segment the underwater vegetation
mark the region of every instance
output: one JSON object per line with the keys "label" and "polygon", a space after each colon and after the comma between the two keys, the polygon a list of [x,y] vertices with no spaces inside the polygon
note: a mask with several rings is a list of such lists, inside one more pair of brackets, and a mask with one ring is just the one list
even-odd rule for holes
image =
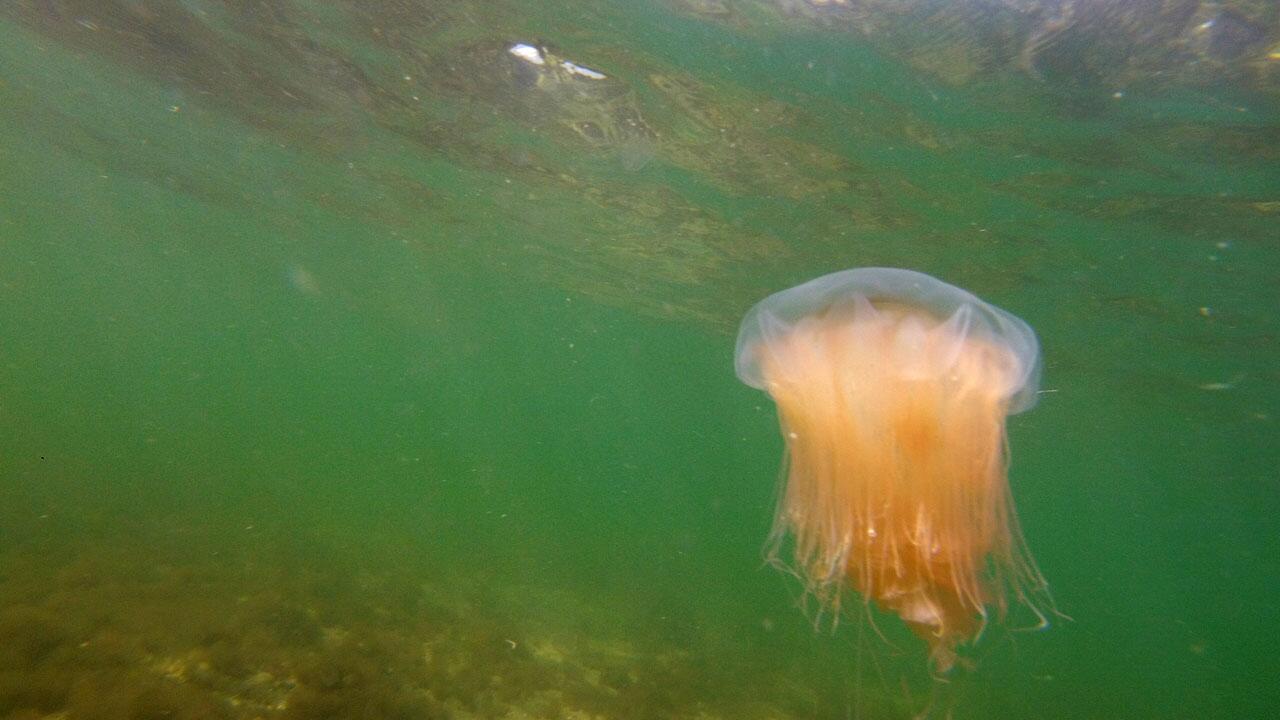
{"label": "underwater vegetation", "polygon": [[786,685],[767,671],[724,655],[702,656],[715,645],[696,646],[617,625],[623,614],[548,587],[490,585],[483,577],[440,572],[369,550],[343,549],[323,539],[258,527],[238,531],[170,524],[116,523],[117,527],[82,536],[37,531],[0,555],[0,717],[8,720],[55,717],[124,720],[175,718],[383,719],[486,718],[591,720],[601,718],[803,718],[813,712],[815,702],[806,689]]}
{"label": "underwater vegetation", "polygon": [[[856,65],[871,46],[918,71],[925,65],[982,94],[985,103],[1080,118],[1115,119],[1127,75],[1155,84],[1194,79],[1195,72],[1271,88],[1276,62],[1267,59],[1278,24],[1274,3],[1140,2],[668,2],[654,6],[696,18],[716,34],[715,55],[691,66],[643,43],[621,49],[602,28],[639,22],[626,12],[600,4],[583,5],[573,26],[548,21],[503,2],[338,2],[319,6],[294,0],[186,3],[64,0],[17,0],[0,8],[0,16],[45,54],[102,59],[125,76],[88,89],[13,83],[5,120],[106,172],[168,187],[214,207],[267,209],[284,200],[309,202],[340,218],[389,229],[423,257],[454,251],[464,234],[500,272],[514,272],[619,307],[732,332],[740,311],[765,289],[745,269],[784,260],[816,266],[943,264],[961,238],[908,253],[904,242],[928,226],[968,227],[985,208],[965,192],[976,176],[948,177],[946,169],[994,158],[1060,173],[1085,173],[1105,167],[1168,177],[1179,170],[1129,162],[1141,148],[1211,158],[1219,145],[1238,158],[1263,158],[1275,145],[1273,132],[1246,113],[1231,122],[1152,121],[1099,127],[1082,136],[1036,137],[1016,115],[961,122],[938,115],[941,89],[917,103],[908,96],[925,90],[914,76],[862,77]],[[195,172],[179,160],[205,113],[244,125],[254,142],[227,151],[239,156],[302,151],[322,166],[317,172],[255,178],[245,166]],[[88,120],[95,93],[124,92],[135,75],[157,86],[170,120],[163,130],[144,123]],[[1088,218],[1094,209],[993,177],[984,187],[1025,201],[1030,216],[1043,204]],[[768,48],[780,26],[828,39],[812,56],[776,61]],[[1037,217],[1006,230],[1008,253],[1024,253],[1014,264],[1040,263]],[[1202,61],[1188,35],[1199,23],[1225,39],[1206,44]],[[491,215],[525,232],[495,236],[475,218]],[[1022,80],[988,97],[998,73]],[[510,49],[530,47],[552,60],[538,64]],[[848,30],[850,59],[829,39]],[[1169,192],[1152,203],[1181,204],[1186,193]],[[467,212],[478,196],[493,201],[483,212]],[[1028,46],[1035,48],[1027,69],[1017,67]],[[1072,82],[1047,82],[1060,69]]]}
{"label": "underwater vegetation", "polygon": [[688,13],[710,20],[757,27],[779,17],[856,34],[935,78],[956,85],[979,81],[995,73],[1014,71],[1042,81],[1124,86],[1235,83],[1272,93],[1280,92],[1280,10],[1275,3],[1253,0],[929,0],[749,0],[737,3],[678,0],[672,3]]}

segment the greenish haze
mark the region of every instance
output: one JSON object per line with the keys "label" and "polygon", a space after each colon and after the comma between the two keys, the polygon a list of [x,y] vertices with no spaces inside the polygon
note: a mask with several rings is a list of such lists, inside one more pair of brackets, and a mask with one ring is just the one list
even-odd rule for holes
{"label": "greenish haze", "polygon": [[[1280,97],[1273,70],[1210,86],[1190,78],[1068,82],[1064,60],[960,66],[976,39],[923,29],[905,53],[839,23],[754,2],[172,2],[20,2],[0,11],[0,718],[207,718],[904,718],[923,711],[962,718],[1261,718],[1280,714],[1280,470]],[[916,268],[966,288],[1029,321],[1045,346],[1044,394],[1036,410],[1011,419],[1012,483],[1022,526],[1064,616],[1044,633],[993,628],[975,652],[977,669],[941,686],[928,679],[923,648],[888,616],[813,629],[792,579],[761,565],[782,451],[771,402],[733,377],[732,342],[740,315],[763,295],[829,271],[870,264]],[[544,42],[550,63],[539,70],[506,53],[512,42]],[[562,58],[608,74],[596,82],[549,68]],[[1271,68],[1256,46],[1239,67]]]}

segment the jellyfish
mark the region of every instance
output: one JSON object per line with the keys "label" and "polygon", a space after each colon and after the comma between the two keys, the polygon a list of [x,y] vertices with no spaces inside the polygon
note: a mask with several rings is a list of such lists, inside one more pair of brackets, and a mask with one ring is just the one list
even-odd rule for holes
{"label": "jellyfish", "polygon": [[827,275],[768,297],[748,311],[738,334],[735,363],[740,380],[769,394],[776,405],[785,447],[782,485],[767,549],[768,558],[797,575],[821,607],[839,616],[842,594],[851,587],[865,603],[897,616],[928,645],[932,671],[943,676],[956,665],[960,646],[977,641],[990,618],[1003,617],[1011,599],[1027,604],[1043,626],[1047,586],[1019,531],[1007,478],[1006,417],[1034,406],[1039,378],[1039,346],[1034,332],[1025,322],[963,290],[919,272],[887,268],[859,268]]}

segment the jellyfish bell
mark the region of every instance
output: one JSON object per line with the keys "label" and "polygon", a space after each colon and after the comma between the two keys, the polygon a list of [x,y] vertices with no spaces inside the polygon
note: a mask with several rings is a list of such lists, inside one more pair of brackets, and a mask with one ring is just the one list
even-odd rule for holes
{"label": "jellyfish bell", "polygon": [[[965,291],[918,272],[886,268],[859,268],[831,274],[770,296],[751,309],[742,322],[736,346],[735,368],[741,381],[767,392],[776,403],[788,458],[768,550],[770,558],[794,572],[827,610],[838,611],[843,590],[853,588],[865,601],[897,616],[929,645],[933,670],[944,674],[956,664],[958,646],[977,640],[989,617],[1004,615],[1009,597],[1026,602],[1043,622],[1037,599],[1045,597],[1046,586],[1020,535],[1008,486],[1005,418],[1034,406],[1039,378],[1039,345],[1029,325]],[[781,558],[789,537],[790,560]]]}

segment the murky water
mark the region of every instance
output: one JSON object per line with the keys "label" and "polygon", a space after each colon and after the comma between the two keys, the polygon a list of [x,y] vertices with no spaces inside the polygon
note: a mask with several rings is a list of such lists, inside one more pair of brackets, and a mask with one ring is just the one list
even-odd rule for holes
{"label": "murky water", "polygon": [[[922,712],[976,718],[1250,718],[1280,710],[1274,593],[1280,568],[1280,455],[1276,443],[1280,282],[1280,10],[1261,3],[955,2],[591,2],[587,3],[18,0],[0,12],[0,718],[906,718]],[[1065,618],[1045,632],[1018,632],[1019,617],[990,630],[971,654],[977,665],[942,687],[928,678],[923,647],[891,616],[850,616],[815,633],[794,580],[761,565],[782,452],[772,402],[733,377],[733,335],[743,312],[762,296],[820,274],[856,266],[912,267],[966,288],[1028,320],[1042,340],[1046,372],[1039,407],[1010,421],[1013,490],[1023,528]]]}

